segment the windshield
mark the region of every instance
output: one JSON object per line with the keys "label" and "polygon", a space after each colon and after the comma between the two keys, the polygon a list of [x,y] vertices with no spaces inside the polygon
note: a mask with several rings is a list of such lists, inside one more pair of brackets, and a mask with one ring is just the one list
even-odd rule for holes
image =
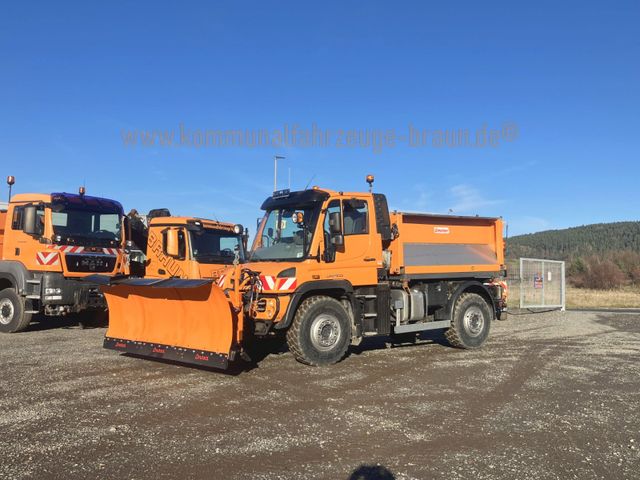
{"label": "windshield", "polygon": [[116,245],[120,243],[121,237],[121,223],[122,217],[120,211],[113,211],[97,210],[90,207],[69,206],[62,204],[52,204],[52,223],[54,235],[60,236],[64,243],[79,243],[107,245]]}
{"label": "windshield", "polygon": [[209,263],[232,264],[234,260],[236,249],[239,251],[240,262],[244,260],[241,236],[228,231],[209,229],[202,229],[200,230],[190,231],[191,247],[191,251],[194,259],[200,263]]}
{"label": "windshield", "polygon": [[255,239],[251,255],[251,261],[276,261],[299,260],[307,257],[321,205],[317,203],[309,206],[296,208],[293,206],[274,209],[267,212],[263,221],[260,233]]}

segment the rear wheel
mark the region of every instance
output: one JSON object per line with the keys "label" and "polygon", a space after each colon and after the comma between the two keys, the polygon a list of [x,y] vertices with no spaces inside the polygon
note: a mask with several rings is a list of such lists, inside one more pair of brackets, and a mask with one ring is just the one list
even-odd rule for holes
{"label": "rear wheel", "polygon": [[446,331],[445,335],[450,344],[459,348],[469,349],[481,347],[486,341],[488,337],[490,329],[490,324],[492,317],[491,308],[483,297],[477,294],[471,293],[464,293],[458,297],[453,310],[452,326]]}
{"label": "rear wheel", "polygon": [[11,333],[22,331],[30,324],[32,313],[25,313],[25,299],[17,294],[13,288],[7,288],[0,291],[0,332]]}
{"label": "rear wheel", "polygon": [[331,297],[325,296],[315,296],[305,299],[297,310],[292,325],[287,333],[287,342],[290,350],[296,359],[302,363],[315,366],[334,364],[341,360],[345,355],[350,343],[351,333],[351,322],[345,309],[339,301]]}

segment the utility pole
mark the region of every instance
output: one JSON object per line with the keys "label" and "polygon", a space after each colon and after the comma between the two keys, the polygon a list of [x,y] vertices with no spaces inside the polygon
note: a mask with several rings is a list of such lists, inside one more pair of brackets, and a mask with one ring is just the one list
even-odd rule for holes
{"label": "utility pole", "polygon": [[277,161],[285,159],[285,157],[283,156],[274,155],[274,192],[277,191]]}

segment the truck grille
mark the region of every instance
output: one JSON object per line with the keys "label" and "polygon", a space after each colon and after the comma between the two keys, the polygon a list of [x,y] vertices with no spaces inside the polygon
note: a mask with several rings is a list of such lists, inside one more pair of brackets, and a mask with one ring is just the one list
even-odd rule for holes
{"label": "truck grille", "polygon": [[68,272],[111,272],[115,268],[116,256],[98,255],[89,255],[85,254],[79,255],[73,255],[67,254],[65,259]]}

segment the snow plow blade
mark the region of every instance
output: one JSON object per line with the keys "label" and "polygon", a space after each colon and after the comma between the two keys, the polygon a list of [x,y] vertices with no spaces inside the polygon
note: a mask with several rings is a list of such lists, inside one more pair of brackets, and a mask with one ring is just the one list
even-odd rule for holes
{"label": "snow plow blade", "polygon": [[233,360],[239,340],[238,317],[224,292],[210,280],[159,279],[141,278],[111,278],[95,275],[90,277],[96,283],[100,284],[108,305],[109,313],[109,325],[104,342],[105,348],[148,357],[160,358],[223,369],[227,368],[229,361]]}

